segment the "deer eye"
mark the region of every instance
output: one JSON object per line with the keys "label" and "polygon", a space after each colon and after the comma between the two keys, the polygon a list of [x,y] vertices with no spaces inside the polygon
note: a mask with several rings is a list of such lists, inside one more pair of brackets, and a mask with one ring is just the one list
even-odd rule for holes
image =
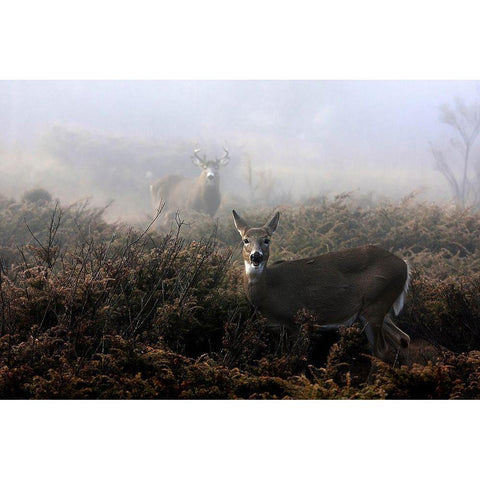
{"label": "deer eye", "polygon": [[249,241],[246,237],[243,241],[243,242],[245,245],[249,244]]}
{"label": "deer eye", "polygon": [[264,243],[265,245],[269,245],[270,241],[268,238],[266,239],[264,239]]}

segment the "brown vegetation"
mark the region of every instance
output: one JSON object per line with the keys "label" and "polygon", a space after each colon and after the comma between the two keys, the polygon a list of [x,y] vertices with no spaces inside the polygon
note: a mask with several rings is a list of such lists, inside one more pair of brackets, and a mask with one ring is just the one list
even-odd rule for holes
{"label": "brown vegetation", "polygon": [[[412,286],[398,325],[413,338],[410,359],[391,366],[373,358],[358,325],[329,334],[317,332],[309,312],[299,312],[297,319],[302,333],[294,338],[268,329],[265,320],[251,309],[243,293],[238,238],[230,217],[220,217],[217,229],[199,223],[165,235],[134,230],[123,225],[106,224],[102,211],[81,203],[64,209],[43,192],[32,192],[19,203],[0,198],[0,398],[184,398],[279,398],[305,399],[348,398],[480,398],[480,215],[468,209],[445,209],[436,205],[423,205],[410,198],[398,203],[372,204],[346,195],[332,200],[316,199],[303,206],[282,208],[282,221],[271,259],[297,258],[374,242],[407,259],[413,270]],[[272,210],[246,211],[248,217],[262,221]]]}

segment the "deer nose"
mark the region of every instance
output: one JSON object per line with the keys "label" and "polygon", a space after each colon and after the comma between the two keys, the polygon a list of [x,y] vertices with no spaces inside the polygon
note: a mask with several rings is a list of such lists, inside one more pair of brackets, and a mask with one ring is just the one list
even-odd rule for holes
{"label": "deer nose", "polygon": [[215,175],[212,173],[208,173],[207,175],[207,179],[209,180],[213,180]]}
{"label": "deer nose", "polygon": [[250,259],[253,265],[259,265],[260,263],[263,259],[263,255],[261,252],[255,251],[250,255]]}

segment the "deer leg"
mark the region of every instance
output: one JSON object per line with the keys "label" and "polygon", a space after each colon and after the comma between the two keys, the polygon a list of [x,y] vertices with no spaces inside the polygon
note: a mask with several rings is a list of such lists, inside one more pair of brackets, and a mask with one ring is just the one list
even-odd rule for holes
{"label": "deer leg", "polygon": [[363,327],[362,332],[364,331],[367,337],[372,353],[373,353],[374,346],[375,342],[375,338],[374,331],[372,327],[369,323],[363,316],[359,315],[358,317]]}
{"label": "deer leg", "polygon": [[383,327],[384,334],[388,344],[395,349],[396,353],[396,360],[399,358],[404,361],[408,363],[408,349],[410,342],[410,337],[397,326],[393,321],[389,315],[387,315],[384,320]]}
{"label": "deer leg", "polygon": [[[382,329],[379,327],[374,325],[363,317],[361,317],[362,322],[365,326],[364,328],[374,356],[384,361],[385,361],[388,353],[388,349],[385,340]],[[377,373],[378,368],[377,364],[372,361],[366,382],[368,384],[373,384],[376,371]]]}
{"label": "deer leg", "polygon": [[370,315],[367,317],[361,317],[361,321],[365,326],[364,328],[369,342],[372,347],[374,355],[384,361],[392,362],[396,362],[400,353],[408,352],[408,348],[410,341],[409,336],[394,324],[391,318],[387,314],[381,323],[376,321],[378,317]]}
{"label": "deer leg", "polygon": [[321,325],[317,327],[320,332],[324,331],[327,332],[334,330],[337,330],[343,326],[350,327],[357,321],[360,321],[362,327],[362,332],[365,332],[373,354],[375,342],[375,333],[373,328],[363,315],[358,313],[350,317],[345,323],[339,324]]}
{"label": "deer leg", "polygon": [[383,329],[380,327],[372,327],[374,338],[374,345],[373,352],[374,350],[374,355],[384,361],[387,361],[389,352],[389,346],[386,340]]}
{"label": "deer leg", "polygon": [[410,343],[410,339],[409,335],[402,331],[393,321],[389,315],[387,315],[384,320],[383,327],[386,335],[389,340],[393,342],[400,347],[404,348],[404,349],[408,348]]}
{"label": "deer leg", "polygon": [[388,313],[390,309],[390,302],[379,301],[368,304],[362,313],[368,324],[366,330],[370,340],[373,334],[373,353],[380,359],[391,363],[400,350],[407,347],[410,340],[407,334],[400,330],[393,322]]}

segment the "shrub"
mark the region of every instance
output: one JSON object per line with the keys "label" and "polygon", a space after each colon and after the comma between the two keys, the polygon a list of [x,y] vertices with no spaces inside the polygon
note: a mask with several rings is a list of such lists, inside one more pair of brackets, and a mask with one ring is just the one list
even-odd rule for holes
{"label": "shrub", "polygon": [[[299,312],[296,321],[300,330],[296,335],[270,329],[266,320],[250,306],[244,294],[238,236],[230,217],[220,217],[217,230],[211,223],[192,226],[184,236],[183,228],[167,234],[136,230],[122,224],[109,224],[103,220],[103,209],[91,209],[87,201],[64,208],[58,202],[33,200],[28,195],[19,203],[0,197],[0,316],[0,398],[303,398],[307,399],[348,398],[479,398],[480,303],[479,250],[480,214],[467,210],[447,210],[434,205],[417,204],[410,198],[396,204],[367,205],[349,196],[316,200],[302,206],[283,207],[280,225],[272,246],[272,260],[296,258],[367,243],[378,243],[407,259],[412,267],[412,284],[405,308],[396,322],[416,341],[432,347],[436,354],[415,355],[415,363],[388,365],[372,357],[365,336],[357,325],[327,335],[316,330],[314,318],[307,312]],[[273,212],[269,208],[244,213],[259,225]]]}
{"label": "shrub", "polygon": [[24,193],[22,197],[22,201],[25,202],[35,203],[39,205],[46,204],[50,203],[52,201],[52,197],[50,193],[46,190],[42,188],[35,188]]}

